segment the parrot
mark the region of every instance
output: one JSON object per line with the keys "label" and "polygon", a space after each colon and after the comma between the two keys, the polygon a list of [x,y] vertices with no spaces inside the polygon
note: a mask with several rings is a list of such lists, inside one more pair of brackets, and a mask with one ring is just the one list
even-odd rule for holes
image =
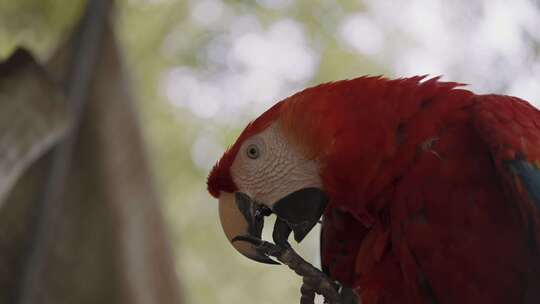
{"label": "parrot", "polygon": [[237,139],[211,169],[207,179],[207,190],[218,201],[219,217],[225,236],[239,253],[257,262],[277,265],[257,244],[264,226],[264,218],[273,214],[276,218],[272,236],[277,247],[290,247],[288,239],[291,234],[300,243],[316,224],[321,224],[320,251],[322,272],[330,279],[352,290],[361,304],[422,303],[515,303],[532,304],[540,301],[540,112],[528,102],[516,97],[493,94],[475,94],[463,84],[424,75],[392,79],[381,76],[367,76],[320,84],[303,90],[276,103],[246,126]]}

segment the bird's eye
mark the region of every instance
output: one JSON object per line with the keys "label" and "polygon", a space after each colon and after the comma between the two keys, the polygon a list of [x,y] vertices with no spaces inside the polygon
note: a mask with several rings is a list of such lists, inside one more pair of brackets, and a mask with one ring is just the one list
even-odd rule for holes
{"label": "bird's eye", "polygon": [[251,159],[257,159],[260,155],[259,149],[256,145],[252,144],[248,146],[246,152],[247,156]]}

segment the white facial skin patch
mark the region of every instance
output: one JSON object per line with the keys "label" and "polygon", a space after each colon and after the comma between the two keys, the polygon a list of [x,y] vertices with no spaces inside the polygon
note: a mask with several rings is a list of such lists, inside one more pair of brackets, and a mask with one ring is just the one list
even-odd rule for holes
{"label": "white facial skin patch", "polygon": [[231,167],[231,175],[240,192],[244,192],[258,202],[270,207],[281,198],[298,190],[309,187],[323,188],[319,173],[319,166],[317,161],[307,159],[295,145],[290,143],[281,131],[278,123],[273,123],[264,131],[246,140],[242,145]]}

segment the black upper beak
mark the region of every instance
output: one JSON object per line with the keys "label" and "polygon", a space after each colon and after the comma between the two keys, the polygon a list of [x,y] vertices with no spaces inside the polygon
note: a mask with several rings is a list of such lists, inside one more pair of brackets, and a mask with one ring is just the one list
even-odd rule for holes
{"label": "black upper beak", "polygon": [[281,199],[273,205],[272,209],[276,216],[287,224],[294,233],[294,237],[297,242],[301,242],[309,232],[316,225],[323,213],[329,201],[328,197],[320,188],[305,188],[294,192]]}

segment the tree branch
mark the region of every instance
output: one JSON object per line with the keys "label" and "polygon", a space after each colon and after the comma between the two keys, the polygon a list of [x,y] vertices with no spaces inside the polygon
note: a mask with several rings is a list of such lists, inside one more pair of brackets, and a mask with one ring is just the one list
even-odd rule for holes
{"label": "tree branch", "polygon": [[88,93],[94,68],[96,64],[102,35],[107,19],[111,4],[109,0],[88,0],[86,10],[73,41],[71,57],[68,74],[65,80],[65,88],[71,121],[71,125],[63,142],[54,148],[51,167],[44,192],[36,207],[38,216],[35,225],[35,235],[29,253],[19,292],[19,303],[24,304],[34,303],[34,292],[38,279],[37,273],[41,272],[46,265],[46,260],[42,252],[48,239],[56,233],[47,230],[48,223],[56,221],[58,216],[58,202],[63,194],[65,182],[71,165],[72,153]]}

